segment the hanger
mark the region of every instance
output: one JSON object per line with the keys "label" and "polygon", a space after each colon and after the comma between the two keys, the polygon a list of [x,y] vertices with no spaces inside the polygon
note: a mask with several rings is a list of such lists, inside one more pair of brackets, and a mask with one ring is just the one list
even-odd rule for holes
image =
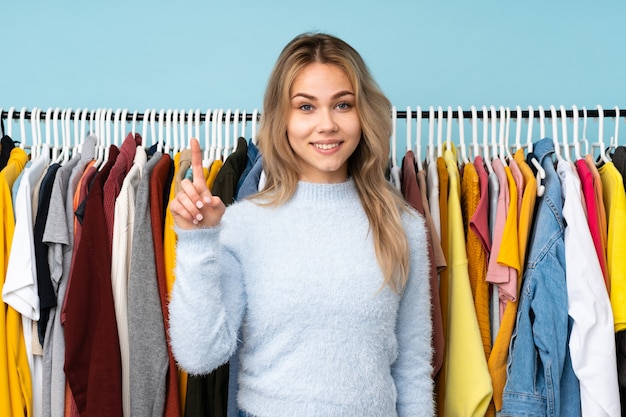
{"label": "hanger", "polygon": [[516,124],[515,146],[516,151],[520,149],[522,149],[521,138],[522,115],[521,105],[516,105],[516,117],[517,115]]}
{"label": "hanger", "polygon": [[416,159],[418,170],[420,172],[423,168],[421,154],[422,145],[421,141],[422,131],[422,111],[421,106],[417,106],[416,111]]}
{"label": "hanger", "polygon": [[606,154],[605,149],[605,145],[603,136],[604,122],[604,112],[601,105],[597,104],[598,116],[598,141],[597,145],[599,146],[600,150],[600,158],[604,163],[608,163],[611,159]]}
{"label": "hanger", "polygon": [[211,139],[210,131],[211,111],[212,110],[208,109],[205,114],[206,114],[205,119],[205,142],[203,160],[203,167],[209,168],[212,162],[210,158],[210,137]]}
{"label": "hanger", "polygon": [[499,158],[498,144],[497,137],[497,126],[498,116],[494,105],[490,106],[491,120],[491,145],[492,149],[491,158],[494,159]]}
{"label": "hanger", "polygon": [[397,111],[395,106],[392,106],[391,112],[392,112],[391,119],[392,117],[392,122],[391,145],[391,155],[392,167],[397,167],[396,150],[396,131],[397,115]]}
{"label": "hanger", "polygon": [[[12,132],[13,116],[15,109],[15,107],[10,107],[8,111],[7,118],[7,136],[8,136],[13,140]],[[2,112],[1,108],[0,111],[0,117],[2,113]]]}
{"label": "hanger", "polygon": [[539,112],[540,130],[540,139],[546,138],[545,133],[545,111],[542,105],[539,105],[538,108]]}
{"label": "hanger", "polygon": [[499,158],[504,166],[507,166],[506,155],[507,148],[505,145],[505,134],[508,129],[508,121],[506,116],[506,112],[504,106],[499,106],[500,118],[499,141],[499,150],[498,152]]}
{"label": "hanger", "polygon": [[430,105],[429,110],[429,131],[428,156],[428,162],[431,163],[435,162],[434,149],[435,151],[434,142],[434,126],[435,122],[434,107]]}
{"label": "hanger", "polygon": [[442,106],[438,106],[437,111],[437,154],[438,158],[443,156],[442,132],[443,128],[443,111]]}
{"label": "hanger", "polygon": [[[51,128],[52,116],[54,111],[53,109],[49,107],[46,111],[45,118],[44,127],[45,125],[45,145],[49,148],[47,149],[52,149],[52,141],[53,141],[52,137]],[[39,151],[43,151],[43,145],[38,151],[37,157],[41,156]]]}
{"label": "hanger", "polygon": [[582,159],[582,156],[580,150],[579,133],[578,135],[579,123],[579,118],[578,109],[576,105],[572,105],[573,119],[573,142],[575,159],[578,160]]}
{"label": "hanger", "polygon": [[222,159],[222,162],[226,160],[221,158],[224,147],[223,137],[224,121],[224,109],[219,109],[216,121],[217,121],[217,145],[215,153],[215,159]]}
{"label": "hanger", "polygon": [[21,137],[20,142],[20,148],[25,149],[25,144],[27,139],[26,137],[25,120],[26,108],[24,105],[20,111],[20,122],[19,120],[20,127],[20,133]]}
{"label": "hanger", "polygon": [[[171,126],[172,110],[170,109],[167,110],[161,109],[159,115],[159,140],[161,141],[163,138],[163,130],[165,131],[165,135],[164,148],[165,153],[170,153],[172,150],[172,155],[176,155],[176,149],[173,149],[172,145],[171,136]],[[165,113],[165,117],[161,117],[164,111]],[[161,124],[161,119],[163,121]]]}
{"label": "hanger", "polygon": [[[179,113],[178,109],[173,109],[170,113],[169,118],[170,116],[170,127],[172,131],[171,133],[173,141],[173,153],[176,153],[184,149],[183,142],[184,133],[180,138],[179,142]],[[167,115],[166,118],[167,121]]]}
{"label": "hanger", "polygon": [[[542,197],[545,191],[545,186],[542,181],[547,177],[545,171],[537,159],[533,156],[530,160],[530,164],[536,169],[537,196]],[[529,105],[528,107],[529,115],[529,126],[527,134],[527,140],[528,152],[533,153],[532,131],[532,127],[534,118],[534,112],[533,107]],[[545,125],[543,121],[543,108],[540,104],[539,109],[541,135],[543,139],[545,132]]]}
{"label": "hanger", "polygon": [[147,135],[151,111],[150,109],[146,109],[143,114],[142,123],[142,129],[141,133],[142,139],[142,144],[145,146],[149,145],[148,144],[147,139]]}
{"label": "hanger", "polygon": [[529,112],[528,120],[527,141],[527,148],[529,153],[533,152],[533,140],[532,135],[533,127],[534,115],[534,111],[533,107],[530,104],[528,107],[528,114]]}
{"label": "hanger", "polygon": [[247,113],[245,109],[244,109],[240,119],[241,121],[241,137],[247,138],[246,137],[245,131],[246,123]]}
{"label": "hanger", "polygon": [[[230,153],[230,137],[231,113],[231,109],[227,109],[225,117],[224,129],[225,139],[223,151],[223,160],[227,160],[226,159]],[[236,146],[233,146],[233,151],[235,147]]]}
{"label": "hanger", "polygon": [[558,138],[558,127],[557,114],[555,106],[551,104],[550,109],[552,124],[552,138],[554,146],[555,153],[557,161],[561,161],[563,158],[561,154],[560,144]]}
{"label": "hanger", "polygon": [[480,155],[478,140],[478,124],[477,109],[473,104],[470,109],[471,109],[472,138],[473,150],[473,159]]}
{"label": "hanger", "polygon": [[452,112],[452,107],[448,105],[447,111],[446,128],[446,149],[452,151],[453,148],[452,143]]}
{"label": "hanger", "polygon": [[256,108],[253,111],[251,123],[252,134],[251,135],[253,142],[256,146],[257,142],[256,131],[257,131],[258,111]]}
{"label": "hanger", "polygon": [[121,109],[117,108],[114,114],[113,119],[113,138],[112,143],[116,145],[116,146],[120,146],[119,135],[119,131],[121,122],[120,117],[121,113]]}
{"label": "hanger", "polygon": [[462,106],[458,106],[457,109],[459,128],[459,135],[460,151],[461,149],[460,156],[460,161],[463,165],[469,163],[464,136],[464,118]]}
{"label": "hanger", "polygon": [[157,122],[158,130],[158,134],[157,151],[161,151],[161,152],[169,154],[170,150],[169,143],[165,142],[163,136],[165,121],[165,110],[160,108]]}
{"label": "hanger", "polygon": [[[195,111],[194,119],[194,123],[195,135],[190,135],[190,138],[194,137],[198,140],[200,140],[200,130],[201,112],[199,108]],[[188,146],[190,146],[190,145],[188,141]]]}
{"label": "hanger", "polygon": [[507,108],[504,111],[506,116],[505,120],[506,120],[505,134],[504,141],[504,149],[503,156],[507,158],[509,161],[513,159],[513,157],[510,150],[509,141],[510,124],[511,118],[511,111],[509,107],[505,107]]}
{"label": "hanger", "polygon": [[489,148],[488,142],[489,132],[489,116],[488,112],[487,107],[483,105],[482,107],[483,119],[483,160],[488,170],[488,174],[492,174],[494,172],[491,163]]}
{"label": "hanger", "polygon": [[[131,123],[131,133],[134,138],[137,131],[136,126],[137,121],[138,113],[136,109],[133,111]],[[144,137],[142,134],[141,139],[141,146],[145,145],[144,144]]]}
{"label": "hanger", "polygon": [[111,128],[112,122],[112,109],[110,108],[106,110],[105,122],[104,126],[106,127],[106,134],[105,136],[106,140],[106,144],[104,150],[104,156],[103,163],[100,167],[101,169],[105,165],[108,160],[110,148],[112,144]]}
{"label": "hanger", "polygon": [[78,138],[75,138],[75,141],[78,140],[78,143],[74,146],[77,148],[78,152],[82,153],[82,149],[86,135],[86,131],[87,117],[89,114],[89,110],[88,108],[84,108],[81,115],[80,120],[80,126]]}
{"label": "hanger", "polygon": [[614,106],[615,114],[615,125],[614,136],[612,137],[611,138],[609,147],[614,151],[618,146],[618,136],[619,126],[620,114],[620,110],[618,106]]}
{"label": "hanger", "polygon": [[152,141],[152,145],[156,147],[156,151],[162,153],[162,145],[159,141],[159,139],[157,135],[156,124],[156,109],[151,109],[153,110],[149,111],[150,115],[150,129]]}
{"label": "hanger", "polygon": [[206,165],[207,169],[212,163],[212,162],[216,160],[217,142],[217,138],[218,122],[217,120],[219,112],[219,109],[214,109],[211,116],[211,125],[210,146],[208,146],[205,152],[208,152],[208,156],[205,160]]}
{"label": "hanger", "polygon": [[571,153],[570,146],[568,139],[567,126],[567,119],[566,110],[564,105],[560,105],[559,110],[560,108],[561,122],[562,140],[563,152],[565,156],[565,160],[568,162],[572,162],[570,156]]}
{"label": "hanger", "polygon": [[412,118],[412,114],[411,107],[407,105],[406,110],[406,151],[412,151]]}

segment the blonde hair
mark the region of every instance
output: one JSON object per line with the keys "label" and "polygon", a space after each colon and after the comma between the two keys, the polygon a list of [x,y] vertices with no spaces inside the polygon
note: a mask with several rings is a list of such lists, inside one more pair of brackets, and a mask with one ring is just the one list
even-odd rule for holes
{"label": "blonde hair", "polygon": [[402,290],[408,278],[409,264],[409,253],[408,240],[402,225],[401,213],[409,208],[398,192],[389,184],[384,174],[387,167],[389,155],[389,140],[391,132],[390,103],[378,86],[358,52],[342,40],[327,34],[304,34],[298,36],[286,45],[279,57],[271,74],[265,94],[259,131],[257,136],[259,149],[263,157],[263,166],[266,176],[265,190],[260,194],[268,205],[280,205],[292,197],[295,192],[299,178],[298,159],[289,144],[286,133],[287,120],[290,108],[290,89],[298,73],[307,65],[314,62],[336,65],[346,73],[355,91],[356,106],[362,129],[362,139],[348,161],[348,174],[353,178],[372,233],[376,256],[384,276],[384,283],[398,293]]}

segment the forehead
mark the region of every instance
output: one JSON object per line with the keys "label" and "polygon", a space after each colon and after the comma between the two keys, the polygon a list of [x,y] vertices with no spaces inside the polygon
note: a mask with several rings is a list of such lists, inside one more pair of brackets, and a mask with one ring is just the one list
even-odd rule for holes
{"label": "forehead", "polygon": [[292,93],[302,89],[317,90],[338,88],[352,90],[352,84],[348,75],[344,69],[338,65],[316,62],[307,64],[296,73],[290,89]]}

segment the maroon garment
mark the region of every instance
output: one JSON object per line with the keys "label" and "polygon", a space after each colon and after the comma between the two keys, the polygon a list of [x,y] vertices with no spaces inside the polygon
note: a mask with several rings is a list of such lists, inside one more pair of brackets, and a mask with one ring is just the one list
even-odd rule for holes
{"label": "maroon garment", "polygon": [[[430,232],[426,227],[426,232],[428,247],[428,256],[430,261],[429,270],[431,302],[431,310],[433,329],[432,339],[433,351],[432,363],[433,367],[432,376],[436,375],[439,371],[443,363],[444,357],[444,338],[440,300],[438,292],[439,283],[438,279],[437,268],[434,261],[434,255],[433,244]],[[415,159],[413,151],[409,150],[406,154],[402,161],[401,186],[401,190],[403,195],[409,204],[413,207],[424,217],[425,213],[420,189],[417,180],[415,168]]]}
{"label": "maroon garment", "polygon": [[[134,137],[130,132],[123,142],[119,149],[119,154],[104,184],[103,191],[103,198],[104,212],[108,236],[109,244],[112,245],[114,221],[115,202],[121,190],[124,178],[133,164],[136,151],[136,147],[141,145],[141,136],[136,132]],[[110,246],[109,251],[113,248]]]}
{"label": "maroon garment", "polygon": [[111,254],[106,225],[104,221],[103,186],[119,153],[117,147],[111,145],[107,162],[95,176],[87,196],[82,227],[82,233],[70,274],[71,285],[67,289],[65,304],[65,373],[80,415],[92,417],[122,416],[122,389],[120,348],[113,299],[111,281]]}
{"label": "maroon garment", "polygon": [[150,178],[150,212],[155,258],[157,278],[164,324],[166,331],[167,350],[169,359],[169,369],[164,410],[164,417],[179,417],[181,413],[177,370],[178,370],[172,351],[169,336],[169,318],[167,302],[168,296],[165,267],[163,238],[164,234],[165,211],[173,173],[173,160],[168,154],[164,154],[153,169]]}

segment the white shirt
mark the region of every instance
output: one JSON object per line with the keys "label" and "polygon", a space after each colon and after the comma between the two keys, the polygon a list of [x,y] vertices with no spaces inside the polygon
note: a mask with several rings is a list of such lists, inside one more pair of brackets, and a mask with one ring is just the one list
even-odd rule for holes
{"label": "white shirt", "polygon": [[612,310],[604,282],[602,271],[595,250],[585,214],[581,202],[581,190],[580,181],[567,161],[559,160],[557,169],[561,182],[564,200],[563,215],[566,223],[564,239],[565,243],[566,275],[568,302],[568,314],[574,321],[570,337],[569,345],[573,369],[580,382],[582,416],[600,417],[605,416],[617,417],[621,416]]}

